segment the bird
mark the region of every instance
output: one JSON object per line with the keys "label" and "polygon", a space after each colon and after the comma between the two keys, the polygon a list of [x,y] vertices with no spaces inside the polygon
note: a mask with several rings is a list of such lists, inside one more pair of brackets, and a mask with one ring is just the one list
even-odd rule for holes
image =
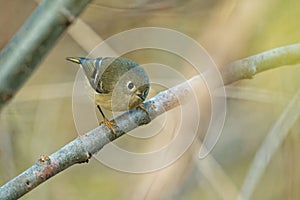
{"label": "bird", "polygon": [[67,60],[82,66],[86,78],[93,90],[94,94],[95,103],[104,120],[98,124],[105,124],[112,132],[114,134],[116,133],[113,127],[116,123],[110,122],[103,112],[101,108],[104,108],[111,111],[117,111],[117,112],[129,110],[138,107],[145,111],[145,108],[140,105],[145,101],[150,89],[150,83],[148,74],[139,64],[132,60],[124,57],[100,57],[95,59],[82,57],[66,57]]}

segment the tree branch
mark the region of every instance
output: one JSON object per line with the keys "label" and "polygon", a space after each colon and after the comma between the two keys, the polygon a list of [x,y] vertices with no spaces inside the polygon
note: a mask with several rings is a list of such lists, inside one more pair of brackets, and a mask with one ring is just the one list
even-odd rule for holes
{"label": "tree branch", "polygon": [[113,121],[117,122],[117,126],[114,127],[116,134],[112,134],[110,129],[109,129],[104,125],[97,127],[84,135],[77,138],[56,152],[49,156],[41,156],[34,165],[18,176],[0,188],[0,199],[15,199],[20,197],[51,177],[71,166],[77,163],[81,163],[88,162],[91,156],[101,150],[103,146],[137,127],[148,123],[163,113],[179,105],[179,101],[187,100],[190,94],[192,94],[192,88],[188,85],[196,82],[200,79],[199,75],[187,82],[183,83],[168,90],[162,92],[142,105],[148,111],[146,112],[139,108],[134,109],[123,113],[112,120]]}
{"label": "tree branch", "polygon": [[239,60],[238,60],[227,65],[221,69],[221,72],[225,85],[229,84],[242,79],[250,79],[258,73],[275,68],[286,65],[291,65],[295,64],[300,63],[300,43],[296,44],[285,46],[273,49]]}
{"label": "tree branch", "polygon": [[41,60],[52,47],[64,31],[79,14],[84,8],[90,0],[44,0],[8,44],[0,54],[0,110],[3,106],[3,105],[10,101],[17,91],[30,76]]}
{"label": "tree branch", "polygon": [[[58,151],[49,156],[41,156],[32,167],[27,170],[0,188],[0,197],[6,199],[14,199],[20,197],[46,180],[67,168],[77,163],[88,162],[91,156],[101,150],[103,146],[126,133],[140,126],[148,123],[164,112],[169,110],[178,106],[179,102],[186,101],[192,93],[191,85],[199,85],[199,81],[203,81],[200,76],[196,76],[188,81],[170,89],[162,92],[146,102],[143,106],[148,111],[146,112],[138,108],[124,113],[116,117],[113,121],[117,121],[116,134],[112,134],[110,130],[105,126],[100,126],[87,133],[83,136],[79,137],[68,144]],[[298,44],[279,48],[240,60],[226,66],[222,70],[225,83],[230,83],[234,81],[246,78],[250,78],[257,73],[284,65],[297,63],[300,59],[300,51],[296,52],[295,50],[300,50]],[[274,62],[280,60],[280,65]],[[227,75],[233,72],[232,77]],[[274,52],[277,52],[276,56],[274,56]],[[238,63],[242,64],[239,67]],[[273,67],[270,65],[273,63]]]}
{"label": "tree branch", "polygon": [[[49,156],[41,156],[34,165],[18,176],[0,188],[0,199],[17,199],[48,179],[67,168],[75,164],[80,163],[88,162],[91,156],[101,150],[105,145],[139,126],[149,123],[158,116],[171,109],[175,108],[183,102],[187,101],[193,92],[192,87],[199,87],[203,82],[201,75],[194,77],[186,82],[164,91],[147,101],[142,105],[146,110],[146,112],[138,108],[125,112],[110,121],[117,121],[115,128],[116,134],[112,134],[110,130],[104,125],[97,127],[84,135],[77,138],[56,152]],[[294,64],[300,62],[300,44],[297,44],[289,46],[281,47],[237,61],[222,68],[221,72],[225,83],[228,84],[246,78],[252,78],[254,75],[263,71],[279,67],[285,65]]]}

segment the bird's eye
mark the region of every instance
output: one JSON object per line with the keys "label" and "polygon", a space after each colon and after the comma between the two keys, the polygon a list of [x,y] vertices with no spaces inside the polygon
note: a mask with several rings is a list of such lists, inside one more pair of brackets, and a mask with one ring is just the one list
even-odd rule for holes
{"label": "bird's eye", "polygon": [[130,80],[127,84],[128,89],[130,90],[134,89],[135,86]]}

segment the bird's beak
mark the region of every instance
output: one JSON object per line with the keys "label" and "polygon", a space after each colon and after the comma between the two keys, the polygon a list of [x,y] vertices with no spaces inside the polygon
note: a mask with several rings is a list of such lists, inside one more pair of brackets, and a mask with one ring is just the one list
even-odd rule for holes
{"label": "bird's beak", "polygon": [[135,94],[141,99],[142,99],[143,102],[145,99],[145,94],[143,93],[139,93]]}
{"label": "bird's beak", "polygon": [[81,58],[80,57],[76,58],[78,57],[66,57],[66,60],[79,64],[81,64]]}

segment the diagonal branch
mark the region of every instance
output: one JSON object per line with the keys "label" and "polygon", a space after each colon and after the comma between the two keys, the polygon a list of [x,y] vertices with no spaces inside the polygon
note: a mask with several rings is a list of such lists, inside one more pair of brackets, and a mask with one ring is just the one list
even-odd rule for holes
{"label": "diagonal branch", "polygon": [[163,113],[179,105],[179,101],[187,100],[189,95],[187,95],[192,93],[192,88],[188,85],[199,80],[201,76],[197,76],[188,82],[183,83],[168,90],[162,92],[142,105],[148,111],[146,112],[138,108],[128,111],[112,119],[117,122],[117,126],[114,128],[117,134],[112,134],[110,129],[103,125],[94,129],[82,136],[77,138],[56,152],[49,156],[41,156],[34,165],[24,172],[0,188],[0,199],[15,199],[20,197],[51,177],[69,167],[77,163],[88,162],[91,156],[101,150],[103,146],[137,127],[148,123]]}
{"label": "diagonal branch", "polygon": [[[116,135],[111,134],[109,130],[105,126],[101,126],[94,129],[82,136],[77,138],[56,152],[49,156],[41,156],[34,165],[12,180],[1,187],[0,188],[0,199],[15,199],[20,197],[58,173],[77,163],[87,162],[93,154],[101,150],[105,145],[133,129],[141,125],[149,123],[159,115],[179,105],[181,101],[185,101],[192,92],[190,85],[198,87],[202,82],[201,76],[198,76],[187,82],[174,87],[159,94],[145,103],[146,112],[139,109],[135,109],[124,113],[113,119],[119,122],[116,128]],[[73,20],[82,10],[90,0],[44,0],[43,2],[4,50],[0,53],[0,109],[10,100],[26,80],[32,73],[42,58],[51,48],[59,37]],[[237,61],[225,66],[221,71],[225,84],[229,84],[236,81],[247,78],[251,78],[256,74],[263,71],[300,62],[300,44],[292,45],[278,48]],[[43,21],[39,21],[42,17]]]}
{"label": "diagonal branch", "polygon": [[[82,136],[77,138],[56,152],[49,156],[41,156],[34,165],[12,180],[1,187],[0,188],[0,199],[14,199],[20,197],[50,178],[60,172],[75,164],[80,163],[88,162],[91,156],[101,150],[105,145],[139,126],[149,123],[158,116],[171,109],[175,108],[183,102],[186,102],[193,93],[193,87],[198,87],[205,83],[199,74],[188,81],[164,91],[144,103],[147,112],[137,108],[123,113],[112,120],[116,121],[118,126],[115,129],[117,134],[112,134],[108,128],[104,126],[100,126],[94,129]],[[275,49],[240,60],[226,66],[222,70],[224,82],[228,84],[241,79],[250,78],[256,74],[263,71],[279,67],[285,65],[297,63],[300,61],[300,44],[296,44]],[[227,75],[232,73],[232,77]],[[277,63],[278,60],[280,60],[280,64]],[[238,63],[242,64],[239,67]]]}
{"label": "diagonal branch", "polygon": [[8,102],[9,102],[18,90],[30,76],[37,67],[40,61],[53,46],[64,31],[81,12],[90,0],[44,0],[8,44],[3,50],[0,55],[0,109]]}

